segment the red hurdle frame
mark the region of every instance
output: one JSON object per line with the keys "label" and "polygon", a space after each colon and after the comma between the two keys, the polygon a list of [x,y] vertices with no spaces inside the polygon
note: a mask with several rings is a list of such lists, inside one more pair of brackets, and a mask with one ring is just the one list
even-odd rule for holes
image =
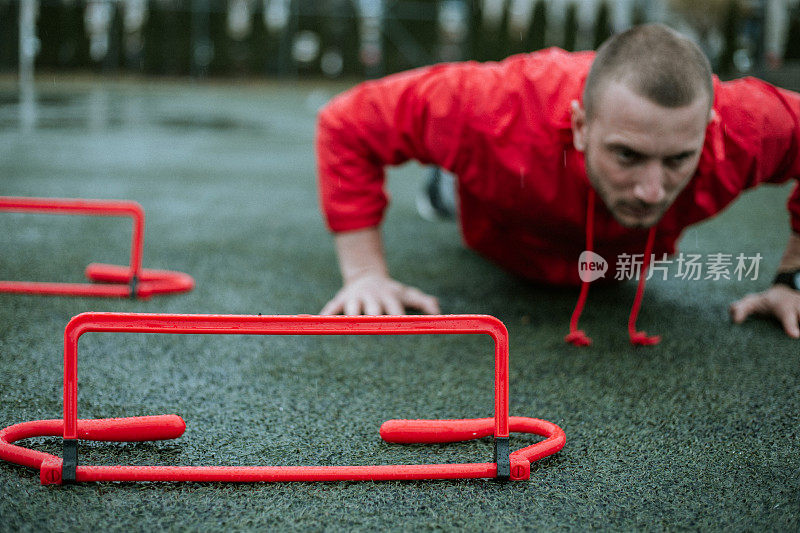
{"label": "red hurdle frame", "polygon": [[53,214],[129,217],[133,219],[130,264],[126,266],[92,263],[85,268],[85,275],[90,280],[101,284],[80,283],[13,281],[0,281],[0,292],[35,294],[103,297],[126,297],[146,299],[155,294],[191,291],[194,286],[194,279],[185,273],[166,270],[142,269],[142,256],[145,212],[139,203],[132,201],[14,197],[0,196],[0,211],[48,213]]}
{"label": "red hurdle frame", "polygon": [[[64,336],[64,420],[36,420],[0,429],[0,459],[40,470],[41,484],[99,481],[214,481],[247,482],[363,480],[405,480],[473,478],[529,479],[530,463],[559,451],[565,444],[565,433],[556,425],[543,420],[523,417],[508,417],[508,332],[497,318],[485,315],[383,316],[312,316],[192,315],[117,313],[84,313],[74,317],[67,325]],[[86,420],[77,419],[77,351],[79,338],[86,332],[130,332],[186,334],[327,335],[488,334],[495,342],[494,418],[451,420],[389,420],[380,427],[381,438],[389,442],[416,443],[452,442],[494,436],[495,450],[494,461],[485,463],[343,466],[87,466],[78,464],[78,440],[134,441],[176,438],[183,434],[185,423],[176,415]],[[63,458],[17,446],[14,441],[42,435],[63,436]],[[534,433],[548,438],[510,454],[509,431]]]}

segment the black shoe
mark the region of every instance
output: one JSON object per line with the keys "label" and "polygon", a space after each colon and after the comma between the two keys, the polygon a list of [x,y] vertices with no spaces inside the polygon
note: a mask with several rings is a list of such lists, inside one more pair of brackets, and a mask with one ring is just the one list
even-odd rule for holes
{"label": "black shoe", "polygon": [[431,171],[424,185],[417,194],[416,201],[417,211],[422,218],[429,221],[446,220],[454,220],[456,212],[455,185],[455,176],[439,167],[435,167]]}

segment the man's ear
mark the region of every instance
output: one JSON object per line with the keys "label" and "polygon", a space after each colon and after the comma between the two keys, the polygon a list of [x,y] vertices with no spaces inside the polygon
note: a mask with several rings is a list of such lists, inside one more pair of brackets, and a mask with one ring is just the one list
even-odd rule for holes
{"label": "man's ear", "polygon": [[577,100],[571,100],[571,125],[573,136],[573,146],[579,151],[584,152],[586,145],[586,116],[585,111]]}

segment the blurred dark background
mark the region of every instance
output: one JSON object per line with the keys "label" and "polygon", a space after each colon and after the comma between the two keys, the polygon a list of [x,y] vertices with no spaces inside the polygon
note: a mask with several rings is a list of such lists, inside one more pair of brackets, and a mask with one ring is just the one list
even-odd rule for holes
{"label": "blurred dark background", "polygon": [[800,1],[794,0],[427,0],[122,0],[0,0],[0,72],[88,72],[118,75],[281,78],[306,77],[349,78],[373,77],[436,62],[470,59],[497,60],[512,54],[556,46],[570,50],[593,49],[609,35],[641,22],[661,21],[693,37],[705,49],[717,72],[724,76],[787,70],[794,73],[800,61]]}

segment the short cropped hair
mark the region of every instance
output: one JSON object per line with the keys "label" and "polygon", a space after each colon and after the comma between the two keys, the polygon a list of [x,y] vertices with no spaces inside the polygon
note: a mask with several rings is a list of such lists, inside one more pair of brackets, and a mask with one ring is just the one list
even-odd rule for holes
{"label": "short cropped hair", "polygon": [[670,108],[682,107],[691,104],[700,94],[705,93],[709,99],[709,110],[713,102],[713,86],[711,66],[707,57],[695,43],[673,30],[661,24],[648,24],[638,26],[611,37],[599,48],[591,67],[583,92],[583,103],[587,117],[591,118],[595,105],[603,87],[610,81],[622,82],[637,94],[659,105]]}

